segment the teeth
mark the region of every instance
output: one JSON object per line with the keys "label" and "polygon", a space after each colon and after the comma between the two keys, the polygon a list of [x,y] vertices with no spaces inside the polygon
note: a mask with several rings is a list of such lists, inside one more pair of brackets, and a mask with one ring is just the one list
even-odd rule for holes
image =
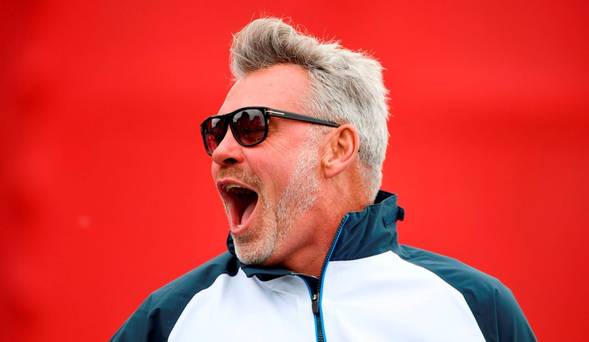
{"label": "teeth", "polygon": [[249,194],[253,192],[253,191],[247,188],[245,188],[235,184],[230,184],[226,186],[225,186],[224,190],[227,192],[230,192],[236,194]]}
{"label": "teeth", "polygon": [[243,188],[235,184],[230,184],[228,185],[224,188],[228,191],[235,189],[237,190],[239,189],[243,189]]}

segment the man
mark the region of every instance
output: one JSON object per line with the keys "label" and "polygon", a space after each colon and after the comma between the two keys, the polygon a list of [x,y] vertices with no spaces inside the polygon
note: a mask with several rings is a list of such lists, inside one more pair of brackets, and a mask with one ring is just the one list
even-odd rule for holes
{"label": "man", "polygon": [[279,19],[257,19],[235,36],[231,50],[232,70],[236,80],[217,115],[208,118],[200,125],[205,148],[212,159],[212,175],[227,213],[230,229],[227,252],[153,293],[114,336],[114,341],[433,341],[534,341],[535,337],[511,292],[498,281],[453,259],[398,244],[394,223],[404,215],[393,194],[378,191],[388,137],[386,95],[380,64],[370,57],[344,49],[335,43],[325,44],[301,34]]}

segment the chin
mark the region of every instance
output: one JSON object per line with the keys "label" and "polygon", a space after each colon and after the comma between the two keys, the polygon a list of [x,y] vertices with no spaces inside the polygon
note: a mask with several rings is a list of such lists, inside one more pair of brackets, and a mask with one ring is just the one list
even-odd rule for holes
{"label": "chin", "polygon": [[255,239],[247,241],[241,237],[235,238],[234,236],[234,241],[235,251],[238,258],[242,263],[250,265],[261,265],[266,263],[271,257],[273,253],[275,240],[267,241],[271,239],[262,239],[264,240]]}

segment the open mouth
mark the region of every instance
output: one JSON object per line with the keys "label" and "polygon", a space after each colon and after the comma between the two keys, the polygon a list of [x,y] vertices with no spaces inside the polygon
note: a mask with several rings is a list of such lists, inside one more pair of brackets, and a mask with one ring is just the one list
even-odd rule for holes
{"label": "open mouth", "polygon": [[227,207],[229,213],[232,228],[234,228],[246,225],[248,221],[255,209],[257,204],[258,198],[257,192],[240,184],[230,183],[226,183],[224,184],[219,184],[218,187]]}

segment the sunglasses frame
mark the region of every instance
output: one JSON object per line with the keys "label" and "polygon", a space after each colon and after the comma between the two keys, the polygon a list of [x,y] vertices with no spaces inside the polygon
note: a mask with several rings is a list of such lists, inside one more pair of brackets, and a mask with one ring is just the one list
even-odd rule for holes
{"label": "sunglasses frame", "polygon": [[[341,125],[332,121],[324,120],[301,114],[259,106],[251,106],[241,108],[226,114],[211,116],[205,119],[200,125],[202,137],[205,149],[210,156],[214,150],[210,152],[207,146],[206,133],[206,128],[209,122],[214,119],[220,119],[225,125],[226,129],[222,139],[219,143],[223,140],[227,133],[227,130],[231,130],[233,136],[240,145],[246,147],[251,147],[260,144],[267,138],[270,121],[270,117],[274,117],[320,125],[338,128]],[[236,125],[232,118],[236,115],[244,110],[258,110],[262,113],[265,124],[263,137],[259,141],[252,144],[244,144],[238,136],[234,127]]]}

